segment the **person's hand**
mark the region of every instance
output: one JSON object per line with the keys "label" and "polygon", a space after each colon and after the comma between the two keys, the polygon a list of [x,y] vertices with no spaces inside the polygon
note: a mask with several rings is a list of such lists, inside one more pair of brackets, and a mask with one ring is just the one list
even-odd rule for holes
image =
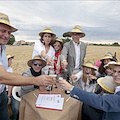
{"label": "person's hand", "polygon": [[64,89],[65,90],[69,90],[69,91],[74,87],[72,85],[67,82],[67,81],[63,79],[59,79],[59,81],[60,87]]}
{"label": "person's hand", "polygon": [[47,59],[47,63],[48,65],[53,66],[54,65],[54,61],[49,57]]}
{"label": "person's hand", "polygon": [[8,106],[11,102],[11,97],[8,97]]}
{"label": "person's hand", "polygon": [[77,76],[74,76],[74,75],[70,77],[72,81],[76,80],[77,78]]}
{"label": "person's hand", "polygon": [[66,61],[62,61],[61,63],[62,69],[66,69],[66,68],[68,64],[68,62]]}
{"label": "person's hand", "polygon": [[39,91],[44,91],[46,88],[46,86],[40,86],[39,89]]}
{"label": "person's hand", "polygon": [[94,80],[98,79],[96,77],[92,75],[88,75],[88,79],[91,81],[92,79],[96,79]]}
{"label": "person's hand", "polygon": [[42,76],[35,77],[36,81],[35,85],[42,86],[40,85],[45,86],[51,85],[55,83],[55,78],[51,76],[45,75],[40,75]]}

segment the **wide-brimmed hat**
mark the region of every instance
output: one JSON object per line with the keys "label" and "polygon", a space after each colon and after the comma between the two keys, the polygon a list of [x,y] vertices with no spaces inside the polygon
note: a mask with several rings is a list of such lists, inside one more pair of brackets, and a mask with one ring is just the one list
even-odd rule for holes
{"label": "wide-brimmed hat", "polygon": [[54,42],[60,42],[63,46],[63,40],[61,38],[57,37],[56,39],[52,40],[52,44],[56,43]]}
{"label": "wide-brimmed hat", "polygon": [[109,62],[107,65],[104,65],[105,70],[108,66],[109,67],[110,64],[116,64],[116,62],[114,61]]}
{"label": "wide-brimmed hat", "polygon": [[106,59],[110,59],[115,61],[117,61],[113,58],[112,53],[108,52],[109,53],[106,53],[104,57],[99,60],[102,61]]}
{"label": "wide-brimmed hat", "polygon": [[72,33],[77,33],[81,34],[81,38],[85,36],[85,33],[83,33],[80,26],[79,25],[75,25],[75,26],[72,31],[66,33],[68,33],[71,37]]}
{"label": "wide-brimmed hat", "polygon": [[18,29],[15,28],[11,26],[8,16],[6,14],[0,13],[0,23],[4,24],[10,27],[11,28],[11,32],[14,32],[18,30]]}
{"label": "wide-brimmed hat", "polygon": [[109,64],[109,67],[113,69],[115,66],[120,66],[120,61],[117,62],[113,64]]}
{"label": "wide-brimmed hat", "polygon": [[94,66],[92,62],[91,61],[87,61],[86,63],[81,66],[83,67],[87,67],[91,68],[95,70],[97,70]]}
{"label": "wide-brimmed hat", "polygon": [[113,77],[111,76],[105,76],[107,77],[102,77],[97,80],[97,83],[105,90],[110,93],[114,93],[115,91],[115,87],[117,86],[113,80]]}
{"label": "wide-brimmed hat", "polygon": [[14,55],[7,54],[7,59],[14,58]]}
{"label": "wide-brimmed hat", "polygon": [[52,34],[52,38],[53,38],[57,35],[53,33],[50,27],[45,27],[42,33],[41,31],[39,34],[41,36],[43,35],[41,34],[48,33]]}
{"label": "wide-brimmed hat", "polygon": [[42,68],[46,66],[46,61],[42,59],[40,55],[36,55],[35,57],[34,55],[34,58],[29,60],[27,63],[27,64],[30,68],[34,60],[41,60],[42,62]]}

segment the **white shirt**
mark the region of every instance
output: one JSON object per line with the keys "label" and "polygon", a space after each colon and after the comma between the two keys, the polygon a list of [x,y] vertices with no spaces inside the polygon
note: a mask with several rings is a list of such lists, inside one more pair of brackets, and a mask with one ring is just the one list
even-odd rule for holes
{"label": "white shirt", "polygon": [[117,86],[115,89],[115,93],[119,92],[120,90],[120,86]]}
{"label": "white shirt", "polygon": [[79,80],[79,85],[81,89],[86,91],[89,92],[93,92],[93,90],[95,86],[95,84],[89,84],[89,79],[87,79],[86,86],[85,85],[85,81],[84,83],[82,79]]}
{"label": "white shirt", "polygon": [[81,42],[80,41],[78,46],[73,40],[73,42],[75,50],[76,57],[75,64],[75,69],[79,69],[80,65],[80,46]]}
{"label": "white shirt", "polygon": [[[8,65],[8,59],[7,59],[5,51],[6,47],[5,45],[2,45],[2,48],[1,47],[1,44],[0,47],[0,65],[4,66],[5,69],[7,69]],[[1,84],[0,85],[0,95],[4,90],[5,85]],[[2,50],[2,54],[1,51],[1,50],[2,49]]]}
{"label": "white shirt", "polygon": [[[43,51],[47,52],[46,51],[44,44],[40,42],[42,41],[38,40],[34,43],[36,44],[34,46],[32,58],[37,55],[41,55],[42,50]],[[54,60],[55,56],[55,52],[54,48],[50,45],[50,48],[47,54],[50,58]],[[42,71],[46,73],[44,74],[48,74],[49,67],[47,64],[43,69],[42,67]],[[45,60],[43,57],[41,58]]]}

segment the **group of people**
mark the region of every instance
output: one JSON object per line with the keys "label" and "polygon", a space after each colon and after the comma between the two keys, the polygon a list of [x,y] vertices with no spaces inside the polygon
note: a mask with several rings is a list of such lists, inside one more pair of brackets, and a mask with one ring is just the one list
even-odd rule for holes
{"label": "group of people", "polygon": [[[1,48],[0,57],[0,70],[2,74],[0,74],[0,112],[1,120],[9,120],[7,105],[9,103],[13,100],[11,100],[11,93],[8,89],[8,94],[6,94],[4,90],[5,88],[5,84],[9,86],[11,92],[12,88],[11,84],[12,85],[22,86],[21,89],[21,93],[20,97],[38,88],[40,91],[45,90],[47,86],[52,85],[56,83],[55,79],[49,75],[50,73],[50,69],[54,69],[54,74],[56,74],[63,77],[63,79],[59,79],[58,81],[61,87],[62,88],[70,92],[70,96],[83,102],[82,113],[82,120],[98,120],[102,119],[107,120],[115,120],[119,119],[120,107],[119,108],[120,74],[120,62],[117,61],[116,57],[109,52],[102,58],[94,64],[90,61],[84,63],[85,55],[86,57],[87,44],[81,41],[80,42],[80,38],[84,37],[85,33],[81,29],[80,25],[75,25],[72,31],[68,32],[72,39],[72,40],[64,44],[61,38],[52,39],[57,36],[52,31],[50,27],[45,27],[43,31],[39,33],[40,40],[36,41],[34,47],[32,57],[27,63],[29,69],[21,75],[17,75],[6,70],[9,68],[10,71],[9,60],[14,58],[15,56],[7,57],[5,52],[6,46],[5,46],[10,38],[11,33],[18,30],[11,25],[8,17],[6,14],[0,13],[0,50]],[[18,113],[11,117],[12,120],[17,119]],[[90,114],[94,113],[94,115]],[[19,102],[18,105],[19,107]]]}

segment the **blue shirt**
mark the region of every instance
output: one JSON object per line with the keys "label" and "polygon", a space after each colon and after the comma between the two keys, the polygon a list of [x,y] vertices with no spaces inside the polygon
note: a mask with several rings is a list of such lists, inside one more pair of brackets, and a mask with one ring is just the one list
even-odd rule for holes
{"label": "blue shirt", "polygon": [[[0,64],[1,66],[2,64],[7,71],[8,64],[8,60],[6,56],[6,51],[5,53],[6,46],[4,45],[0,45]],[[6,87],[2,84],[0,84],[0,94],[4,91],[4,87]],[[2,52],[1,54],[1,50],[2,48]]]}

